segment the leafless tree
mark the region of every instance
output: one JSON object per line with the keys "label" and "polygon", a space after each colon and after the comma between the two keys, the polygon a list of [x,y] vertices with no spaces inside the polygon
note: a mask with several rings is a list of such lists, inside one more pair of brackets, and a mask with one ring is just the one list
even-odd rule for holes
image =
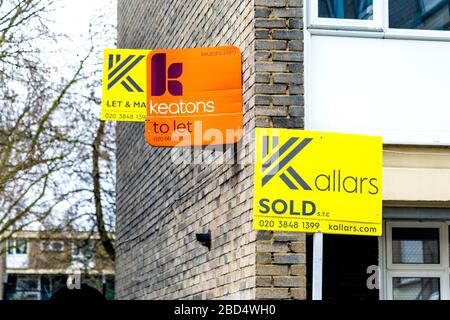
{"label": "leafless tree", "polygon": [[102,243],[110,257],[114,260],[114,248],[108,232],[114,229],[115,194],[114,189],[114,126],[99,121],[99,106],[100,67],[98,63],[99,42],[93,40],[100,32],[92,32],[91,43],[77,65],[63,67],[72,71],[68,76],[56,79],[58,68],[47,64],[40,48],[39,43],[54,41],[56,36],[48,29],[44,14],[53,7],[54,0],[0,0],[0,241],[4,241],[12,233],[37,223],[58,228],[89,228],[100,232]]}

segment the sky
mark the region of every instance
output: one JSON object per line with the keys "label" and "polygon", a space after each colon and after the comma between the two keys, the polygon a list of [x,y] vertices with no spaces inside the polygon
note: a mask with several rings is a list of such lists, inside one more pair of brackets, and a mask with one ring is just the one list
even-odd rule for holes
{"label": "sky", "polygon": [[107,0],[60,0],[58,7],[54,12],[53,18],[55,19],[55,23],[62,33],[69,33],[80,38],[88,32],[90,20],[99,14],[99,12],[106,11],[104,7],[107,7],[111,1]]}
{"label": "sky", "polygon": [[[96,31],[102,31],[94,39],[98,50],[89,61],[90,65],[87,67],[99,68],[98,65],[103,63],[103,48],[114,48],[116,37],[116,0],[56,0],[53,10],[46,15],[48,21],[47,25],[53,33],[59,34],[64,36],[58,36],[56,41],[48,41],[38,45],[47,61],[49,65],[55,68],[56,72],[50,75],[55,82],[64,77],[69,78],[73,72],[73,66],[77,66],[80,60],[86,55],[91,43],[89,35],[90,28],[90,24],[94,22]],[[65,201],[54,208],[54,212],[64,212],[69,208],[70,202]],[[101,94],[101,89],[99,88],[98,96]],[[100,109],[97,109],[98,114],[100,117]]]}
{"label": "sky", "polygon": [[[67,35],[63,37],[58,37],[57,43],[48,44],[46,48],[52,56],[55,66],[66,66],[77,63],[85,54],[90,45],[89,36],[90,23],[94,22],[96,26],[95,30],[103,32],[103,35],[107,34],[109,36],[97,38],[97,41],[102,42],[101,47],[115,47],[116,30],[111,26],[115,26],[117,18],[116,15],[116,0],[57,0],[54,6],[54,10],[48,14],[48,19],[51,21],[48,25],[54,33]],[[59,51],[57,60],[52,53],[55,50]],[[103,28],[99,26],[99,22],[109,26]],[[102,59],[101,55],[98,59]]]}

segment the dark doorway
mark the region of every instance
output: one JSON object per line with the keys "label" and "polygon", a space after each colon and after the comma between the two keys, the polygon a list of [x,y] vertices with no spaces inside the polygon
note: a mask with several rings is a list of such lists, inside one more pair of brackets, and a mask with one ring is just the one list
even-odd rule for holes
{"label": "dark doorway", "polygon": [[[379,290],[368,290],[366,283],[367,279],[370,275],[366,273],[367,267],[371,265],[378,265],[378,238],[370,236],[356,236],[330,235],[324,234],[324,241],[323,268],[323,300],[333,301],[342,300],[379,300]],[[308,235],[306,239],[307,257],[307,299],[312,299],[312,261],[313,239],[313,235]]]}

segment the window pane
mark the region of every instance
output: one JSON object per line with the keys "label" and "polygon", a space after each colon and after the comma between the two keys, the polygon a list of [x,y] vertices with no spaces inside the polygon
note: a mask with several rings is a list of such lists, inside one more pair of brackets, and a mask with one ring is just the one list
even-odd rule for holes
{"label": "window pane", "polygon": [[406,0],[402,1],[394,0],[389,0],[389,24],[390,28],[413,29],[438,30],[450,30],[450,0]]}
{"label": "window pane", "polygon": [[19,254],[23,254],[27,253],[27,241],[24,239],[17,239],[16,242],[16,253]]}
{"label": "window pane", "polygon": [[82,240],[78,242],[73,245],[72,250],[72,255],[75,256],[81,256],[85,258],[89,258],[89,259],[93,257],[94,246],[94,242],[91,240]]}
{"label": "window pane", "polygon": [[7,241],[7,253],[10,254],[14,254],[15,252],[15,241],[11,239]]}
{"label": "window pane", "polygon": [[51,242],[51,251],[55,251],[59,252],[64,251],[64,242],[60,241],[53,241],[55,242]]}
{"label": "window pane", "polygon": [[27,276],[25,277],[18,277],[17,281],[16,288],[18,291],[35,291],[37,290],[39,285],[39,281],[38,277],[32,276]]}
{"label": "window pane", "polygon": [[393,278],[393,300],[440,300],[440,279],[438,278],[400,277],[402,278]]}
{"label": "window pane", "polygon": [[94,244],[92,240],[89,240],[83,243],[82,252],[83,256],[89,259],[90,259],[94,256],[93,255]]}
{"label": "window pane", "polygon": [[319,17],[326,18],[348,19],[371,20],[373,19],[373,0],[319,0]]}
{"label": "window pane", "polygon": [[42,251],[53,252],[60,252],[64,251],[64,242],[59,240],[54,240],[50,241],[46,240],[47,241],[41,241],[41,249]]}
{"label": "window pane", "polygon": [[440,264],[439,249],[439,228],[392,228],[392,259],[393,263],[402,264]]}

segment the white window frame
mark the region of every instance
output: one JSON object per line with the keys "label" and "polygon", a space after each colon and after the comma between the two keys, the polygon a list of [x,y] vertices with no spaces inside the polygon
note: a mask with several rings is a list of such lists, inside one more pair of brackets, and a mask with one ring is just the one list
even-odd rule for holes
{"label": "white window frame", "polygon": [[392,272],[388,272],[387,277],[387,283],[389,284],[387,292],[387,300],[393,300],[393,278],[401,277],[420,278],[436,278],[440,279],[440,290],[439,294],[440,296],[440,300],[448,300],[448,285],[449,287],[448,278],[446,282],[445,276],[441,272],[435,271],[412,271],[408,272],[398,271],[394,271]]}
{"label": "white window frame", "polygon": [[398,39],[421,40],[425,40],[430,39],[435,40],[450,41],[450,30],[435,30],[413,29],[405,29],[389,28],[389,0],[383,0],[387,2],[386,3],[385,16],[384,37],[388,39]]}
{"label": "white window frame", "polygon": [[[386,231],[387,245],[386,249],[387,259],[387,268],[390,270],[415,270],[419,269],[434,270],[440,270],[447,265],[444,260],[445,256],[448,261],[448,251],[444,252],[445,249],[442,243],[448,242],[448,236],[442,223],[430,222],[397,222],[388,222]],[[392,229],[397,227],[412,228],[435,228],[439,229],[439,254],[440,264],[396,264],[392,262]]]}
{"label": "white window frame", "polygon": [[368,20],[356,19],[323,18],[319,17],[318,10],[318,0],[310,0],[310,21],[309,28],[325,29],[336,30],[354,30],[377,31],[383,31],[383,0],[373,0],[373,19]]}
{"label": "white window frame", "polygon": [[[400,277],[431,277],[440,279],[440,300],[450,300],[450,278],[449,233],[449,222],[435,222],[413,221],[385,221],[384,225],[385,235],[381,238],[380,259],[382,280],[380,286],[380,299],[384,299],[393,300],[393,278]],[[392,264],[392,227],[425,228],[438,228],[440,233],[439,240],[440,264]]]}
{"label": "white window frame", "polygon": [[450,30],[435,30],[405,29],[389,28],[389,0],[373,0],[373,20],[367,20],[347,19],[325,18],[318,17],[318,0],[305,1],[305,20],[308,31],[313,35],[341,36],[356,37],[396,39],[423,40],[450,41]]}

